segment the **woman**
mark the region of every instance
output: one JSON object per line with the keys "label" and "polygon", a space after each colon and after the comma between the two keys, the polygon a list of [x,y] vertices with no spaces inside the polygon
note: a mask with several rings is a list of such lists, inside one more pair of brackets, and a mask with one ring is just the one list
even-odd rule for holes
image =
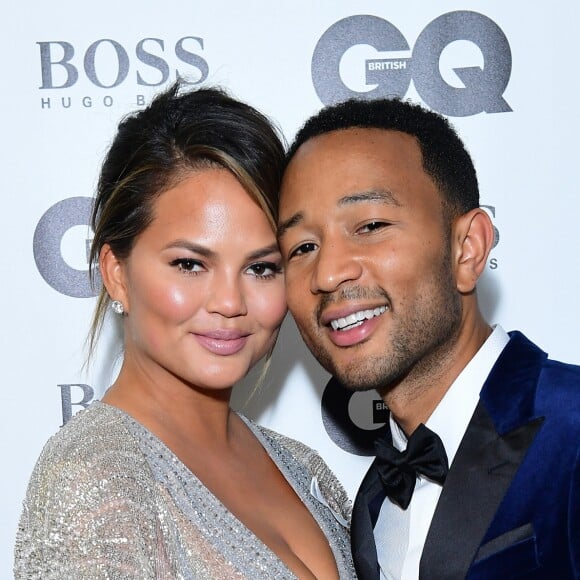
{"label": "woman", "polygon": [[95,232],[91,263],[98,262],[104,286],[98,303],[90,342],[92,349],[108,306],[123,320],[125,357],[118,377],[102,399],[76,416],[47,444],[31,478],[17,538],[15,570],[16,578],[354,578],[346,527],[349,505],[345,492],[321,459],[304,445],[257,426],[228,408],[232,386],[259,360],[270,353],[286,311],[280,255],[276,243],[274,206],[285,152],[275,132],[262,114],[212,88],[180,94],[175,86],[121,124],[101,171],[92,224]]}

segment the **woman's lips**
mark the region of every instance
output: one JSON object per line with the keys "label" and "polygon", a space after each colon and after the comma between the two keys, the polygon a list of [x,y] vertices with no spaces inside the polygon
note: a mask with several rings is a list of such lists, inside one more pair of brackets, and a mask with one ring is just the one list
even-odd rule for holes
{"label": "woman's lips", "polygon": [[216,330],[200,333],[192,333],[198,342],[209,351],[214,354],[225,356],[236,354],[243,349],[248,340],[249,336],[238,331],[226,330]]}

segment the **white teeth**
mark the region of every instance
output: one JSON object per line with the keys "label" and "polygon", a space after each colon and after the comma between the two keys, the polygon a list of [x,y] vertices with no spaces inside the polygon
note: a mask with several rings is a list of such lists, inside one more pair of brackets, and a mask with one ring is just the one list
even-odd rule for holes
{"label": "white teeth", "polygon": [[357,322],[357,318],[356,313],[353,313],[346,317],[346,322],[348,326]]}
{"label": "white teeth", "polygon": [[372,309],[358,311],[349,315],[346,317],[332,320],[330,324],[333,330],[341,330],[353,328],[362,324],[364,320],[368,320],[382,314],[387,310],[386,305]]}

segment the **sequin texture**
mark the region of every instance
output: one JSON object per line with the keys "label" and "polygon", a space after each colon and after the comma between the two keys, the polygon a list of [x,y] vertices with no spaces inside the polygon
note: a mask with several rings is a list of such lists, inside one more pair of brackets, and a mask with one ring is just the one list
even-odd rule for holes
{"label": "sequin texture", "polygon": [[[121,410],[96,401],[88,409],[77,414],[45,446],[31,477],[16,539],[14,574],[16,579],[198,579],[287,579],[295,577],[282,561],[230,512],[220,502],[159,439]],[[327,538],[336,560],[341,580],[356,578],[351,558],[348,530],[339,522],[350,519],[350,502],[342,486],[319,456],[307,446],[257,425],[242,417],[316,520]],[[313,477],[317,480],[324,503],[310,493]]]}

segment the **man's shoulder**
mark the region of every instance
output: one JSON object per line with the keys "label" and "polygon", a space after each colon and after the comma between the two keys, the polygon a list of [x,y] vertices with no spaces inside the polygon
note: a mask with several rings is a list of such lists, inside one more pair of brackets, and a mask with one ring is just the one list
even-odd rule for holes
{"label": "man's shoulder", "polygon": [[568,417],[566,424],[570,427],[574,424],[580,433],[580,366],[566,363],[548,358],[544,363],[539,378],[536,399],[538,407],[548,413],[554,414],[561,418]]}
{"label": "man's shoulder", "polygon": [[[537,412],[558,420],[562,421],[569,426],[580,430],[580,366],[551,358],[548,354],[540,359],[539,371],[535,396],[535,404]],[[539,348],[520,333],[517,334],[529,342],[532,347]]]}
{"label": "man's shoulder", "polygon": [[580,366],[559,361],[552,358],[537,345],[519,331],[511,331],[509,341],[488,378],[481,395],[486,407],[502,431],[529,419],[542,416],[554,426],[567,424],[577,426],[580,431]]}
{"label": "man's shoulder", "polygon": [[[546,369],[550,373],[558,373],[566,376],[573,381],[580,381],[580,366],[572,363],[563,362],[553,358],[540,347],[527,337],[521,331],[512,331],[509,333],[510,339],[506,353],[516,354],[529,353],[534,359],[539,361],[539,365],[542,370]],[[517,363],[525,362],[520,359]]]}
{"label": "man's shoulder", "polygon": [[569,380],[579,382],[580,380],[580,365],[572,364],[549,358],[547,358],[544,364],[547,373],[556,373]]}

